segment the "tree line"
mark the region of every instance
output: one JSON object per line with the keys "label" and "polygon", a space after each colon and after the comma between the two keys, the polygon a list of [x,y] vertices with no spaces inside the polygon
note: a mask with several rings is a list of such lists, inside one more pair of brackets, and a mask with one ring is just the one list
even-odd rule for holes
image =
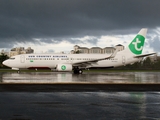
{"label": "tree line", "polygon": [[2,53],[1,52],[0,59],[0,68],[8,68],[2,64],[2,62],[9,58],[6,54]]}

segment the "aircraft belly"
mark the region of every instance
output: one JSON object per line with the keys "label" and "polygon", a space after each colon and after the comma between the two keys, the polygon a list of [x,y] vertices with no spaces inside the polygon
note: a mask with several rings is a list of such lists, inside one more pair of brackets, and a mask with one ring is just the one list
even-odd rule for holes
{"label": "aircraft belly", "polygon": [[26,67],[25,63],[22,63],[18,64],[15,62],[12,66],[12,68],[26,68]]}

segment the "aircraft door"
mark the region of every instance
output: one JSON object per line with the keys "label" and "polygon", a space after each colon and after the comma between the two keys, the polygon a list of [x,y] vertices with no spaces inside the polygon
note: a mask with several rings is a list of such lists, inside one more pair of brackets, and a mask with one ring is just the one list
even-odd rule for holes
{"label": "aircraft door", "polygon": [[21,63],[25,63],[25,56],[23,55],[21,55],[20,58]]}
{"label": "aircraft door", "polygon": [[73,58],[70,58],[70,63],[73,63]]}
{"label": "aircraft door", "polygon": [[122,64],[125,65],[126,59],[125,61],[125,56],[122,56]]}

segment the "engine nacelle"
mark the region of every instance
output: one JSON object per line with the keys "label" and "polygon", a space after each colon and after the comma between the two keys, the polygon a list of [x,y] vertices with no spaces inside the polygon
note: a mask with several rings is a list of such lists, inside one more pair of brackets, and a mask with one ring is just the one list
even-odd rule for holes
{"label": "engine nacelle", "polygon": [[56,70],[59,71],[72,71],[72,65],[70,64],[57,64]]}

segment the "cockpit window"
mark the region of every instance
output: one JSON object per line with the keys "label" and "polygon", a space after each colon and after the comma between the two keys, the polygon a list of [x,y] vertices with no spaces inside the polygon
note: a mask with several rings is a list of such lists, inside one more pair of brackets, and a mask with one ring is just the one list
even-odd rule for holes
{"label": "cockpit window", "polygon": [[10,60],[14,60],[16,58],[9,58]]}

